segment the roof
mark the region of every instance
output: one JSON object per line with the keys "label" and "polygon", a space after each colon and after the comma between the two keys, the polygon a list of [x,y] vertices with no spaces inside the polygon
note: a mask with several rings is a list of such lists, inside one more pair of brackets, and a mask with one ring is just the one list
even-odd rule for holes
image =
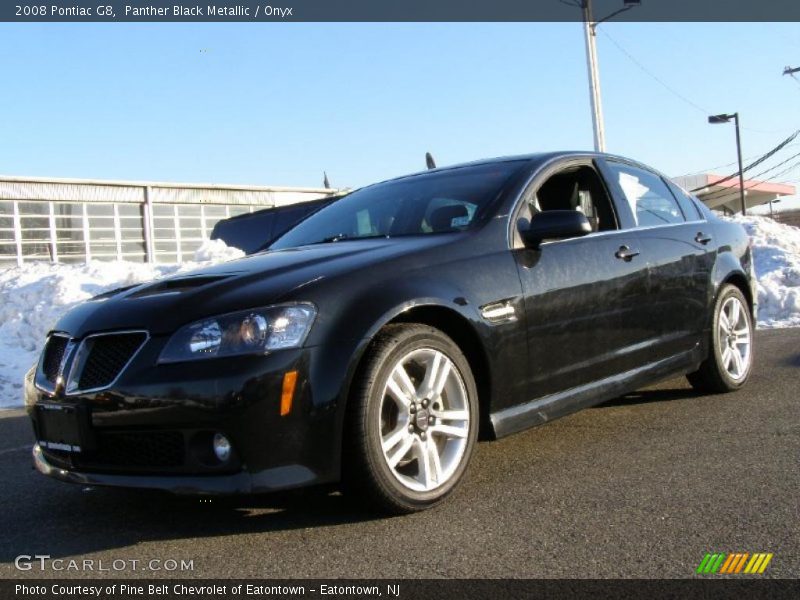
{"label": "roof", "polygon": [[[672,178],[674,182],[688,190],[698,190],[693,193],[711,209],[738,211],[741,207],[740,185],[738,176],[730,178],[712,173],[702,173],[693,175]],[[797,192],[796,187],[788,184],[750,179],[744,179],[745,202],[748,207],[752,207],[768,203],[780,197],[792,196]]]}
{"label": "roof", "polygon": [[[714,188],[707,191],[713,191],[724,189],[738,190],[740,186],[738,176],[719,183],[722,180],[728,177],[711,173],[702,173],[695,175],[675,178],[676,182],[679,181],[685,182],[684,187],[689,187],[689,189],[707,188]],[[745,179],[744,184],[745,191],[759,192],[781,196],[786,196],[793,195],[797,192],[795,186],[779,183],[749,179]],[[700,189],[698,193],[705,193],[706,190]]]}

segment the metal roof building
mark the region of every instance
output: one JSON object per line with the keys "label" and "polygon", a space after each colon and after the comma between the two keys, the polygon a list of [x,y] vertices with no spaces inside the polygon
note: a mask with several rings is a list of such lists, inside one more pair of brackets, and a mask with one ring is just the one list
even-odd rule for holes
{"label": "metal roof building", "polygon": [[219,220],[253,210],[315,199],[333,193],[332,189],[130,181],[111,181],[0,176],[0,267],[37,260],[56,262],[82,262],[93,259],[165,262],[181,262],[190,258]]}
{"label": "metal roof building", "polygon": [[[727,213],[736,213],[741,211],[740,187],[738,177],[728,179],[720,175],[708,173],[673,178],[674,182],[687,190],[701,189],[693,193],[710,208],[716,210]],[[744,179],[744,186],[746,207],[750,208],[768,203],[787,196],[793,196],[796,192],[795,186],[779,183]]]}

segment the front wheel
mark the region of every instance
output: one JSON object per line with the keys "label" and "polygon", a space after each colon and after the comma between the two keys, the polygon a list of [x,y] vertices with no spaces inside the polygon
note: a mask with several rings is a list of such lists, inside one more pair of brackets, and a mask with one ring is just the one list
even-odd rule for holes
{"label": "front wheel", "polygon": [[401,324],[386,327],[371,345],[351,395],[345,427],[343,476],[346,490],[373,506],[392,513],[406,513],[425,509],[443,500],[462,478],[477,438],[478,422],[477,390],[468,362],[454,342],[440,330],[421,324]]}
{"label": "front wheel", "polygon": [[728,392],[741,388],[749,377],[752,368],[754,328],[748,302],[738,287],[727,284],[721,288],[715,306],[712,328],[710,334],[710,349],[709,356],[701,365],[697,371],[686,376],[690,383],[698,391],[710,393]]}

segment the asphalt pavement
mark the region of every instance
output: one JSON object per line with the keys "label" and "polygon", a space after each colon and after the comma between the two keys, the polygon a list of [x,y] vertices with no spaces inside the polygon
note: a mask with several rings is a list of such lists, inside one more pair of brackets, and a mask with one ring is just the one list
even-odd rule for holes
{"label": "asphalt pavement", "polygon": [[[340,494],[328,490],[206,501],[155,493],[83,488],[47,479],[31,469],[32,434],[23,411],[0,411],[0,577],[290,577],[349,578],[507,577],[630,578],[691,577],[706,552],[767,552],[775,554],[763,577],[800,577],[800,329],[761,331],[756,336],[757,365],[746,389],[733,394],[700,397],[681,379],[672,380],[505,439],[480,443],[461,487],[446,503],[422,514],[384,519],[352,507]],[[60,571],[16,570],[15,556],[40,554],[63,560]],[[167,571],[168,561],[192,561],[192,572]],[[95,571],[80,571],[88,560]]]}

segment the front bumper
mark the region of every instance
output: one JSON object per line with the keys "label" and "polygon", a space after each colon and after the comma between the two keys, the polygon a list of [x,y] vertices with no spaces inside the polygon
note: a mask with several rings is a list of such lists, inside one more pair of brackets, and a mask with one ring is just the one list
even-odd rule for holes
{"label": "front bumper", "polygon": [[259,473],[240,472],[235,474],[202,476],[182,475],[135,475],[79,472],[60,468],[49,463],[40,445],[35,443],[32,451],[34,466],[42,474],[69,483],[94,486],[121,487],[162,490],[181,495],[191,495],[196,494],[211,495],[245,494],[277,491],[310,485],[316,482],[316,475],[307,468],[299,465],[289,465],[265,470]]}
{"label": "front bumper", "polygon": [[[159,489],[181,494],[222,494],[268,492],[337,481],[340,476],[341,434],[344,404],[342,399],[351,353],[322,346],[277,352],[266,356],[242,357],[158,366],[155,360],[160,349],[157,345],[145,348],[112,388],[91,394],[69,396],[46,393],[26,381],[26,403],[38,441],[42,441],[38,403],[63,403],[80,406],[87,411],[94,447],[79,453],[59,452],[38,443],[33,450],[34,465],[39,472],[65,482],[90,485]],[[217,431],[230,439],[234,457],[228,464],[210,464],[197,449],[197,440],[206,440]],[[290,370],[298,373],[291,412],[281,415],[281,398],[284,375]],[[152,439],[176,439],[182,460],[164,460],[163,444]],[[141,457],[154,456],[151,464]]]}

